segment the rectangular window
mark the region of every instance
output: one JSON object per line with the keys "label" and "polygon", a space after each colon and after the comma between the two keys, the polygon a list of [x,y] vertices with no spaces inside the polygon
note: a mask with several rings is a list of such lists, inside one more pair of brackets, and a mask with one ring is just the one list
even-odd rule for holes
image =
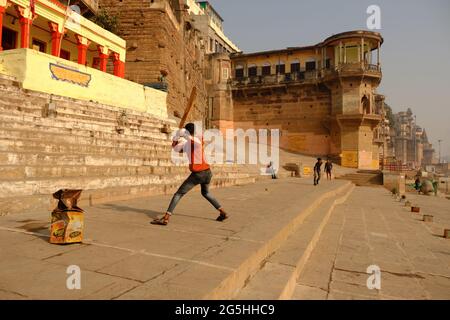
{"label": "rectangular window", "polygon": [[316,70],[316,62],[314,61],[310,61],[312,62],[306,62],[305,69],[306,67],[306,71],[309,71]]}
{"label": "rectangular window", "polygon": [[40,40],[32,38],[32,49],[33,49],[40,52],[46,53],[46,43]]}
{"label": "rectangular window", "polygon": [[18,33],[12,30],[5,27],[3,27],[2,32],[2,40],[1,45],[4,51],[5,50],[15,49],[17,44],[17,39]]}
{"label": "rectangular window", "polygon": [[329,69],[331,65],[331,63],[330,59],[326,59],[326,68]]}
{"label": "rectangular window", "polygon": [[224,68],[223,71],[223,80],[228,80],[229,76],[229,71],[228,73],[229,69],[228,68]]}

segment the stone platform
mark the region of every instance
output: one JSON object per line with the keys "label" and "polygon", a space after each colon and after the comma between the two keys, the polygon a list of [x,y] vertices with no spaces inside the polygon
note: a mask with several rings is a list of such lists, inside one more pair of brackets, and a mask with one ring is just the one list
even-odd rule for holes
{"label": "stone platform", "polygon": [[[443,229],[450,229],[450,200],[432,196],[406,195],[413,205],[421,206],[421,214],[414,213],[401,202],[392,198],[388,191],[382,188],[357,187],[345,203],[336,207],[320,239],[298,280],[293,299],[450,299],[450,239],[443,239]],[[369,276],[366,272],[369,265],[377,265],[381,270],[381,289],[368,290],[366,283]],[[435,217],[432,223],[422,221],[423,214],[430,214]]]}
{"label": "stone platform", "polygon": [[[443,229],[448,227],[449,200],[422,196],[410,200],[421,207],[424,214],[434,214],[434,223],[423,223],[420,214],[413,214],[383,188],[357,187],[344,180],[323,181],[318,187],[314,187],[310,179],[288,178],[277,180],[264,180],[254,184],[216,189],[212,192],[233,216],[223,223],[215,222],[217,213],[201,196],[199,190],[194,190],[181,201],[168,227],[149,225],[150,221],[166,209],[171,196],[158,196],[96,205],[87,209],[85,240],[83,244],[60,246],[48,244],[49,212],[32,212],[0,217],[0,299],[450,299],[450,240],[442,238]],[[68,290],[66,268],[75,264],[81,268],[81,290]],[[368,290],[366,283],[368,278],[367,269],[372,264],[381,268],[381,289]]]}
{"label": "stone platform", "polygon": [[[300,227],[316,216],[319,222],[323,220],[317,209],[329,206],[329,202],[351,191],[352,185],[345,181],[324,182],[320,187],[314,187],[309,179],[288,178],[279,180],[267,180],[254,184],[213,190],[214,194],[232,215],[230,219],[222,223],[214,221],[218,213],[201,196],[199,190],[195,190],[182,199],[169,226],[165,227],[149,225],[151,220],[166,209],[171,196],[161,196],[97,205],[88,209],[85,218],[86,228],[84,243],[64,246],[52,245],[48,243],[49,212],[34,212],[0,217],[0,236],[2,245],[0,249],[0,299],[14,298],[35,299],[229,299],[237,297],[247,281],[260,270],[262,264]],[[81,290],[67,290],[66,285],[66,270],[69,265],[78,265],[81,269]]]}

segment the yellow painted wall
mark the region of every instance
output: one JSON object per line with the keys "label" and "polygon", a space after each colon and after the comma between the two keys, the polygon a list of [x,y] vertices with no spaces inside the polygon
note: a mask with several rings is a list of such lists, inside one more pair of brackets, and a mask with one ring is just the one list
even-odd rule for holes
{"label": "yellow painted wall", "polygon": [[[90,100],[109,105],[126,108],[143,112],[148,112],[158,117],[167,118],[167,110],[166,101],[167,93],[152,88],[148,88],[136,83],[111,75],[104,72],[30,49],[16,49],[0,52],[0,72],[15,77],[18,81],[22,83],[23,88],[32,90],[84,100]],[[64,81],[54,79],[50,71],[50,63],[56,64],[63,67],[71,69],[72,74],[76,75],[80,72],[91,76],[91,81],[87,87]]]}
{"label": "yellow painted wall", "polygon": [[341,165],[344,167],[354,168],[358,168],[358,152],[356,151],[343,151],[341,155]]}

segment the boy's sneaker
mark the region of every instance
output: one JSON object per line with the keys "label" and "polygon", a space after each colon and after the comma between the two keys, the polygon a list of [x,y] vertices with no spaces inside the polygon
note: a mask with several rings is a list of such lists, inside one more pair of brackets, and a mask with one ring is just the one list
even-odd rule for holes
{"label": "boy's sneaker", "polygon": [[216,221],[222,222],[223,221],[229,218],[229,216],[226,212],[222,211],[221,211],[220,215],[217,217]]}

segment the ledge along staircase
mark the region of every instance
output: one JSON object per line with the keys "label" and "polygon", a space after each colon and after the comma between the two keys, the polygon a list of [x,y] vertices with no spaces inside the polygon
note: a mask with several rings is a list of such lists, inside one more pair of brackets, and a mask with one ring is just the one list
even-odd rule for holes
{"label": "ledge along staircase", "polygon": [[[303,179],[285,179],[284,183],[277,184],[277,188],[273,188],[274,182],[267,180],[258,184],[258,189],[271,188],[271,197],[290,199],[279,205],[279,211],[274,214],[273,207],[267,208],[263,206],[257,211],[250,211],[245,215],[235,215],[234,219],[229,220],[228,227],[237,231],[232,236],[194,256],[202,265],[188,263],[173,269],[144,285],[117,297],[117,299],[138,299],[144,297],[154,299],[173,299],[174,289],[179,299],[201,300],[225,300],[229,299],[246,300],[261,300],[294,299],[298,279],[318,241],[336,205],[344,203],[355,187],[350,181],[336,180],[319,189],[312,187],[310,183]],[[252,196],[267,202],[267,196],[257,190]],[[195,283],[195,278],[203,284],[194,289],[185,283]],[[298,197],[292,190],[311,190]],[[240,227],[236,229],[233,223],[238,223]]]}
{"label": "ledge along staircase", "polygon": [[356,186],[382,186],[383,184],[383,176],[382,171],[376,170],[359,170],[355,173],[349,173],[335,178],[340,179],[349,180],[353,182]]}
{"label": "ledge along staircase", "polygon": [[[159,119],[149,114],[95,103],[21,89],[19,81],[0,74],[0,215],[4,215],[22,212],[29,210],[51,210],[54,204],[51,195],[59,189],[83,189],[80,207],[102,203],[160,194],[173,193],[189,173],[186,165],[176,165],[172,163],[170,136],[160,130],[165,126],[173,130],[177,127],[175,121]],[[220,187],[255,182],[257,169],[250,172],[248,167],[234,164],[216,165],[212,187]]]}

